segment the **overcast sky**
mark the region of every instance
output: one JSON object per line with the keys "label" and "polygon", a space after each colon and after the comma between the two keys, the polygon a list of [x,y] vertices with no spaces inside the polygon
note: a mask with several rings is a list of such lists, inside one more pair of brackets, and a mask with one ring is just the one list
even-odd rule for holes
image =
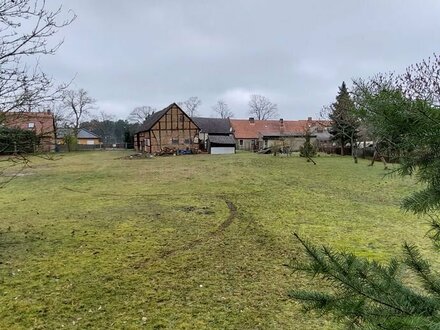
{"label": "overcast sky", "polygon": [[58,81],[68,81],[76,75],[73,87],[86,89],[98,102],[99,109],[124,119],[135,106],[148,105],[161,109],[172,103],[197,95],[202,101],[201,115],[212,116],[212,105],[220,98],[227,102],[237,118],[248,118],[248,102],[250,94],[262,94],[278,105],[280,117],[287,119],[301,119],[310,116],[316,117],[322,106],[332,102],[342,81],[350,82],[352,78],[367,77],[378,72],[393,71],[400,72],[407,66],[440,51],[440,1],[434,0],[415,1],[395,0],[294,1],[226,0],[142,0],[118,1],[65,0],[60,2],[65,10],[72,9],[78,17],[71,25],[60,32],[57,36],[66,40],[56,55],[42,60],[42,67]]}

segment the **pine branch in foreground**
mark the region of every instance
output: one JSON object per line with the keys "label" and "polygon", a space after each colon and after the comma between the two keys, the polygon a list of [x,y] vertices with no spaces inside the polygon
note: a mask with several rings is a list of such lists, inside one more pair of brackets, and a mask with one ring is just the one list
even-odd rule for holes
{"label": "pine branch in foreground", "polygon": [[402,263],[394,258],[386,265],[347,253],[335,252],[326,247],[318,247],[294,234],[305,249],[309,261],[304,265],[294,263],[289,266],[294,270],[304,271],[315,277],[319,277],[331,285],[331,292],[306,291],[293,290],[288,293],[290,297],[303,303],[306,311],[313,310],[334,315],[339,320],[344,320],[349,328],[386,329],[440,329],[440,277],[436,277],[430,268],[429,263],[424,260],[416,248],[407,244],[404,245],[405,257],[403,262],[421,282],[423,287],[418,288],[410,287],[404,283],[401,275]]}

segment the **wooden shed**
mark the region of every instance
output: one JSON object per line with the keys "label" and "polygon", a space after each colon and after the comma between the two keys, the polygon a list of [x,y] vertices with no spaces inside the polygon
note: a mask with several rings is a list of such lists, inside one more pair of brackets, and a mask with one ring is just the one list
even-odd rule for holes
{"label": "wooden shed", "polygon": [[175,102],[164,109],[151,115],[143,124],[140,129],[135,135],[134,141],[135,149],[138,151],[151,153],[153,154],[165,152],[182,153],[194,153],[198,152],[199,146],[199,127],[195,123]]}

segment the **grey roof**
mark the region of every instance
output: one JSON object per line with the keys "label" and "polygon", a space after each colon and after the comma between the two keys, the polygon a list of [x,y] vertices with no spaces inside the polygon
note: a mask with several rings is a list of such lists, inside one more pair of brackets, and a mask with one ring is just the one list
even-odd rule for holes
{"label": "grey roof", "polygon": [[[78,130],[78,133],[77,138],[90,139],[97,139],[101,138],[97,135],[87,130],[81,128],[81,129]],[[64,138],[66,135],[73,134],[73,129],[71,128],[59,128],[57,131],[57,137],[60,138]]]}
{"label": "grey roof", "polygon": [[192,117],[192,119],[201,130],[202,132],[210,134],[230,134],[231,130],[231,126],[229,120],[230,119],[216,118],[194,117]]}
{"label": "grey roof", "polygon": [[235,145],[236,143],[234,137],[230,136],[218,135],[210,135],[209,134],[208,139],[211,143],[220,144],[224,144]]}

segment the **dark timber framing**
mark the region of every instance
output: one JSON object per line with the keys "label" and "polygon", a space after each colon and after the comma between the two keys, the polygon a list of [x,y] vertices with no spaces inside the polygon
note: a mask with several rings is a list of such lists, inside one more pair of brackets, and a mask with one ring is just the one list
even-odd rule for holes
{"label": "dark timber framing", "polygon": [[183,150],[188,151],[190,150],[194,153],[198,152],[199,144],[198,138],[200,130],[199,126],[175,103],[173,103],[166,108],[155,113],[148,118],[141,127],[139,131],[135,135],[135,148],[139,151],[155,154],[164,151],[173,151],[177,152]]}

